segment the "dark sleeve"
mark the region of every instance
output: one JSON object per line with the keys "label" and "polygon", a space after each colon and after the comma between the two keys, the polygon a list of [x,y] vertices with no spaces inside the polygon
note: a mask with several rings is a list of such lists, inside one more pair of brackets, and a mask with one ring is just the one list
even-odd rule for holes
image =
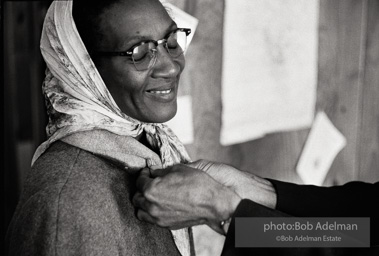
{"label": "dark sleeve", "polygon": [[274,185],[277,196],[277,202],[276,209],[291,215],[299,217],[370,217],[371,245],[379,245],[379,181],[374,184],[356,181],[347,183],[345,185],[328,187],[322,187],[310,185],[299,185],[291,183],[268,179]]}
{"label": "dark sleeve", "polygon": [[[326,187],[322,187],[307,185],[300,185],[268,179],[273,183],[277,193],[277,206],[275,210],[266,207],[249,200],[242,200],[234,213],[224,245],[222,256],[237,255],[341,255],[378,255],[379,233],[378,221],[379,217],[379,182],[372,184],[361,182],[350,182],[342,186]],[[371,248],[266,248],[235,248],[235,217],[288,217],[290,216],[303,217],[370,217],[371,235]]]}
{"label": "dark sleeve", "polygon": [[333,255],[332,249],[326,248],[327,249],[321,248],[235,248],[235,218],[238,217],[293,217],[285,213],[275,210],[266,207],[249,200],[245,199],[240,202],[232,218],[226,238],[221,256],[240,256],[244,255],[265,256],[285,256],[292,255],[290,256],[311,255],[316,255],[320,256],[327,255]]}
{"label": "dark sleeve", "polygon": [[299,185],[291,183],[268,179],[274,185],[277,196],[277,204],[276,209],[294,216],[305,217],[370,217],[375,219],[379,217],[379,182],[373,184],[357,181],[344,184],[346,185],[329,187],[321,187],[310,185]]}

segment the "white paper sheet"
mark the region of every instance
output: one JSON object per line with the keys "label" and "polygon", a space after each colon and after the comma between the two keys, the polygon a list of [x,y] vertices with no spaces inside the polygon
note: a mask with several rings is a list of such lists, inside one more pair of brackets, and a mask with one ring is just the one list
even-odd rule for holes
{"label": "white paper sheet", "polygon": [[321,186],[335,158],[340,151],[346,144],[346,139],[336,128],[328,118],[324,112],[319,112],[316,117],[310,132],[297,166],[296,171],[305,184],[309,184]]}
{"label": "white paper sheet", "polygon": [[177,97],[177,102],[178,108],[176,116],[172,119],[166,123],[174,132],[183,144],[189,144],[193,143],[193,127],[192,110],[191,97],[188,95],[184,96]]}
{"label": "white paper sheet", "polygon": [[268,133],[310,127],[313,118],[316,95],[317,74],[318,12],[319,0],[226,0],[224,31],[224,41],[222,89],[223,114],[222,118],[221,145],[227,145],[245,142],[262,136]]}

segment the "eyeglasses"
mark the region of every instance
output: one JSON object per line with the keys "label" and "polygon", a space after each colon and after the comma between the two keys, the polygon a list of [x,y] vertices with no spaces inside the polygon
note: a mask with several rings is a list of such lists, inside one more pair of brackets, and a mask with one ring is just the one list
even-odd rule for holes
{"label": "eyeglasses", "polygon": [[153,40],[149,40],[141,42],[128,50],[123,52],[107,52],[97,51],[93,52],[94,55],[99,56],[126,56],[131,58],[135,67],[137,71],[142,71],[147,70],[153,67],[156,61],[157,57],[157,48],[159,44],[163,44],[165,48],[172,58],[176,58],[183,54],[186,49],[187,43],[187,36],[191,33],[191,29],[187,28],[178,28],[165,36],[165,38],[157,41]]}

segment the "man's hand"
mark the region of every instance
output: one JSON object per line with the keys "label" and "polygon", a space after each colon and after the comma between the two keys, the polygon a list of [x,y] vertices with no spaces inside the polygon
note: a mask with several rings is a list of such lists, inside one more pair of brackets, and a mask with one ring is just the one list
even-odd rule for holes
{"label": "man's hand", "polygon": [[158,169],[154,170],[146,168],[142,170],[137,180],[137,187],[138,191],[133,198],[133,204],[138,208],[137,217],[142,220],[164,227],[172,229],[177,229],[195,225],[206,224],[217,232],[224,234],[220,226],[221,221],[230,218],[241,200],[241,199],[234,191],[219,183],[204,172],[185,165],[180,164],[164,169]]}
{"label": "man's hand", "polygon": [[225,164],[203,160],[199,160],[188,164],[188,166],[199,169],[205,172],[218,182],[228,187],[234,191],[243,199],[249,199],[270,208],[275,209],[276,205],[276,193],[274,188],[272,184],[267,180],[248,172],[241,171],[231,166]]}

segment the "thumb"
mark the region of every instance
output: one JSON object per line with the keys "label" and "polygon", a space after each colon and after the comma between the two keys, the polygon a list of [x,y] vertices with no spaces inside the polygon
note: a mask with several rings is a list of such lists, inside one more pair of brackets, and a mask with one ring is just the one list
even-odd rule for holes
{"label": "thumb", "polygon": [[156,164],[155,161],[154,161],[151,159],[146,159],[146,165],[149,169],[153,170],[158,169],[163,167],[159,164]]}

